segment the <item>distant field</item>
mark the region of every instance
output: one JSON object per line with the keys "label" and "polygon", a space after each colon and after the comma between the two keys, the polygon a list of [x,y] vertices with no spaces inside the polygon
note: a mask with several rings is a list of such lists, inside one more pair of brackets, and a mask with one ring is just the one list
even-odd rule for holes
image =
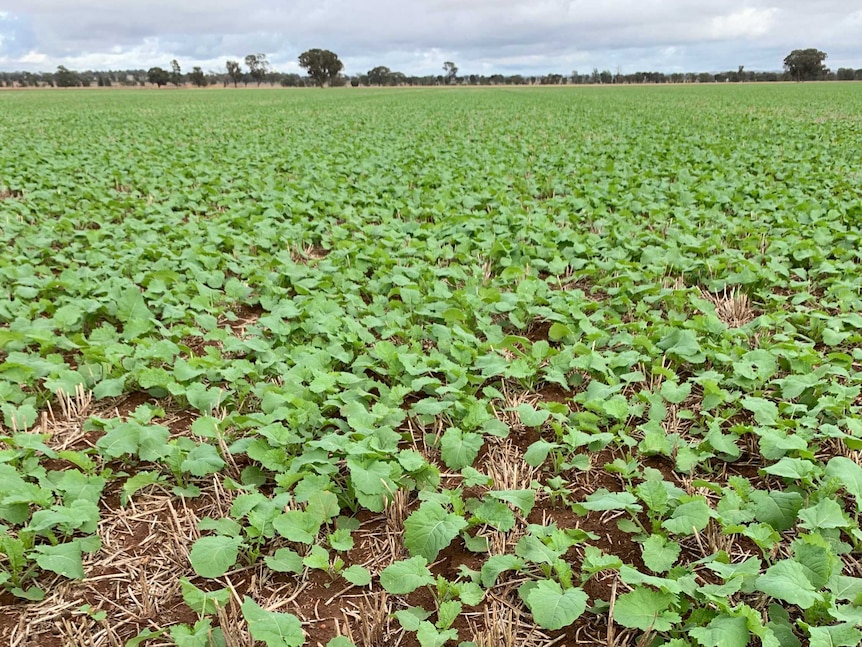
{"label": "distant field", "polygon": [[617,645],[722,646],[856,645],[862,638],[862,396],[862,84],[785,84],[772,86],[399,90],[0,92],[0,561],[0,643],[18,646],[340,647]]}

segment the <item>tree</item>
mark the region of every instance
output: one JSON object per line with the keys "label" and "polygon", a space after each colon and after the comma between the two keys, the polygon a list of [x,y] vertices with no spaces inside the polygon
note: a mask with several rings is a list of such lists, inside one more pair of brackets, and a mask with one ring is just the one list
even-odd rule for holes
{"label": "tree", "polygon": [[458,69],[454,62],[448,61],[444,63],[443,68],[444,72],[446,72],[446,83],[450,84],[456,81],[457,77]]}
{"label": "tree", "polygon": [[837,79],[843,81],[850,81],[855,80],[855,71],[851,68],[839,68],[837,71]]}
{"label": "tree", "polygon": [[206,77],[200,66],[195,66],[192,71],[189,75],[189,79],[194,86],[198,87],[206,87],[207,83]]}
{"label": "tree", "polygon": [[160,88],[165,85],[170,81],[170,75],[167,71],[160,67],[152,67],[147,72],[147,78],[150,83],[156,85]]}
{"label": "tree", "polygon": [[792,78],[797,81],[814,80],[820,79],[828,72],[828,68],[823,64],[827,57],[826,53],[813,48],[801,50],[793,50],[783,61],[785,70],[789,73]]}
{"label": "tree", "polygon": [[267,55],[262,53],[250,54],[245,57],[245,63],[249,70],[249,74],[259,87],[269,71],[269,63],[267,60]]}
{"label": "tree", "polygon": [[232,81],[236,88],[238,83],[242,79],[243,73],[240,65],[237,61],[229,60],[226,63],[226,69],[228,78]]}
{"label": "tree", "polygon": [[76,72],[68,70],[65,66],[59,65],[54,79],[57,87],[77,87],[81,85],[81,81],[79,76]]}
{"label": "tree", "polygon": [[319,87],[323,87],[328,83],[331,85],[337,78],[339,73],[343,68],[343,64],[335,53],[328,50],[314,49],[310,49],[300,55],[298,59],[300,67],[306,69],[308,74],[315,82]]}
{"label": "tree", "polygon": [[369,85],[378,85],[378,86],[391,84],[392,80],[392,72],[387,66],[378,66],[367,72],[367,81]]}
{"label": "tree", "polygon": [[177,60],[175,59],[171,61],[170,82],[177,87],[181,86],[182,80],[182,75],[180,66]]}

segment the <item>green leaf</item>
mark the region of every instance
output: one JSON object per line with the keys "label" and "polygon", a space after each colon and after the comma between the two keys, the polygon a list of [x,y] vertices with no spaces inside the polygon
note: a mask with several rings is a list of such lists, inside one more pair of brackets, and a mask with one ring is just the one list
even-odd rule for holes
{"label": "green leaf", "polygon": [[429,622],[423,620],[419,625],[416,635],[420,647],[441,647],[451,640],[455,640],[459,637],[456,629],[448,629],[444,631],[439,630]]}
{"label": "green leaf", "polygon": [[310,548],[309,554],[304,557],[302,561],[304,566],[313,569],[327,571],[330,567],[330,556],[328,551],[320,545],[315,545]]}
{"label": "green leaf", "polygon": [[862,632],[850,624],[846,623],[832,626],[818,627],[808,627],[810,639],[809,647],[855,647],[862,644]]}
{"label": "green leaf", "polygon": [[138,647],[144,642],[161,636],[169,630],[165,628],[158,630],[152,630],[148,628],[142,630],[134,637],[125,642],[124,647]]}
{"label": "green leaf", "polygon": [[713,513],[707,504],[702,500],[695,500],[680,505],[673,512],[670,518],[663,523],[662,527],[675,534],[688,535],[701,531],[706,528]]}
{"label": "green leaf", "polygon": [[615,420],[624,420],[628,417],[629,411],[629,405],[627,399],[622,394],[617,394],[606,400],[601,403],[601,408],[604,413]]}
{"label": "green leaf", "polygon": [[147,306],[141,291],[136,287],[128,287],[123,292],[117,302],[117,317],[120,321],[125,323],[137,320],[152,320],[152,314]]}
{"label": "green leaf", "polygon": [[511,509],[505,504],[499,501],[489,500],[482,503],[473,513],[477,523],[487,524],[502,532],[507,532],[513,529],[515,525],[515,518]]}
{"label": "green leaf", "polygon": [[180,578],[181,589],[184,602],[199,615],[215,615],[219,608],[225,608],[230,598],[230,593],[228,589],[220,589],[209,592],[200,589],[190,582],[186,577]]}
{"label": "green leaf", "polygon": [[584,591],[578,588],[571,588],[564,591],[557,582],[550,580],[541,580],[527,594],[526,602],[532,613],[535,622],[540,626],[549,630],[557,630],[570,625],[584,613],[588,596]]}
{"label": "green leaf", "polygon": [[241,606],[242,614],[248,625],[250,633],[255,640],[263,641],[269,647],[300,647],[305,644],[305,636],[302,630],[300,620],[292,614],[266,611],[254,602],[250,597],[246,596]]}
{"label": "green leaf", "polygon": [[421,586],[433,585],[435,580],[427,566],[428,562],[424,557],[419,556],[394,563],[380,573],[381,586],[389,593],[397,595],[409,594]]}
{"label": "green leaf", "polygon": [[467,526],[467,521],[462,517],[456,514],[448,512],[438,503],[430,501],[426,501],[404,521],[404,544],[412,556],[421,556],[432,562],[442,549],[448,546],[461,530]]}
{"label": "green leaf", "polygon": [[696,639],[702,647],[746,647],[750,640],[750,632],[747,626],[747,620],[743,617],[733,617],[725,615],[715,617],[706,627],[694,627],[688,633]]}
{"label": "green leaf", "polygon": [[826,477],[837,479],[841,484],[856,500],[858,511],[862,506],[862,467],[855,462],[845,457],[838,456],[830,459],[826,468]]}
{"label": "green leaf", "polygon": [[755,517],[759,522],[768,524],[780,532],[788,530],[794,526],[799,511],[804,502],[803,498],[799,493],[774,491],[765,492],[760,490],[756,490],[751,493],[751,500],[755,504],[754,511]]}
{"label": "green leaf", "polygon": [[692,363],[699,364],[703,362],[705,357],[699,345],[695,331],[687,329],[674,328],[657,343],[658,347],[664,350],[669,354],[676,355],[682,359]]}
{"label": "green leaf", "polygon": [[242,543],[242,538],[219,536],[200,537],[193,545],[189,556],[193,569],[197,575],[207,578],[217,578],[225,574],[237,562],[239,548]]}
{"label": "green leaf", "polygon": [[526,535],[519,540],[515,548],[515,554],[520,557],[529,562],[552,565],[565,551],[565,549],[555,549],[550,547],[533,535]]}
{"label": "green leaf", "polygon": [[555,443],[553,443],[540,439],[529,446],[523,457],[525,462],[529,465],[535,467],[541,466],[545,461],[550,451],[559,446]]}
{"label": "green leaf", "polygon": [[627,491],[612,493],[602,487],[595,492],[587,496],[585,501],[580,502],[579,505],[587,510],[594,511],[625,510],[632,512],[638,512],[642,509],[635,496]]}
{"label": "green leaf", "polygon": [[460,470],[473,464],[484,442],[482,436],[476,433],[464,432],[459,429],[451,427],[446,430],[441,439],[441,456],[445,464],[452,470]]}
{"label": "green leaf", "polygon": [[675,613],[669,612],[669,607],[676,601],[676,597],[670,593],[655,591],[641,586],[628,593],[621,595],[616,601],[614,608],[614,621],[624,627],[638,629],[644,631],[651,629],[658,631],[669,631],[673,625],[681,620],[680,616]]}
{"label": "green leaf", "polygon": [[642,555],[644,564],[654,572],[661,573],[668,571],[678,559],[681,549],[678,543],[670,542],[661,535],[655,534],[649,537],[642,545]]}
{"label": "green leaf", "polygon": [[843,509],[839,503],[832,499],[823,499],[813,507],[802,509],[798,512],[798,518],[802,520],[801,527],[811,530],[838,528],[848,527],[849,523],[844,514]]}
{"label": "green leaf", "polygon": [[756,589],[776,599],[807,609],[822,600],[822,596],[818,593],[807,577],[803,565],[793,560],[782,560],[767,569],[768,570],[755,581]]}
{"label": "green leaf", "polygon": [[438,609],[438,619],[436,625],[438,629],[448,629],[462,612],[462,603],[457,600],[448,600],[440,603]]}
{"label": "green leaf", "polygon": [[739,400],[742,406],[753,413],[756,422],[761,425],[767,426],[771,426],[775,425],[778,414],[778,408],[774,402],[758,397],[746,397]]}
{"label": "green leaf", "polygon": [[225,462],[219,455],[218,451],[211,445],[204,443],[193,448],[188,454],[186,459],[181,463],[180,468],[183,472],[188,472],[194,476],[201,477],[218,472],[225,466]]}
{"label": "green leaf", "polygon": [[550,412],[545,409],[536,410],[533,406],[528,403],[522,403],[515,408],[519,416],[520,421],[524,426],[531,427],[537,427],[542,425],[550,416]]}
{"label": "green leaf", "polygon": [[495,585],[500,574],[510,570],[521,570],[524,566],[524,561],[515,555],[505,554],[503,555],[495,555],[488,558],[481,568],[480,575],[482,586],[489,589]]}
{"label": "green leaf", "polygon": [[347,638],[343,636],[339,636],[334,638],[327,642],[326,647],[356,647],[354,643]]}
{"label": "green leaf", "polygon": [[82,554],[81,543],[77,540],[52,546],[36,546],[34,550],[35,560],[39,567],[71,579],[83,579],[85,575],[82,563]]}
{"label": "green leaf", "polygon": [[681,385],[670,381],[664,381],[661,386],[660,392],[663,398],[668,402],[674,404],[680,404],[690,395],[692,387],[691,383],[686,382]]}
{"label": "green leaf", "polygon": [[402,628],[408,631],[414,632],[418,630],[421,622],[430,616],[431,612],[419,607],[408,607],[410,608],[397,611],[393,614],[399,622]]}
{"label": "green leaf", "polygon": [[355,586],[367,586],[371,581],[371,574],[367,569],[359,565],[352,565],[343,571],[341,574],[344,579]]}
{"label": "green leaf", "polygon": [[536,491],[532,489],[526,489],[524,490],[494,490],[488,491],[488,495],[500,501],[510,504],[519,510],[523,516],[528,516],[535,505],[536,497]]}
{"label": "green leaf", "polygon": [[273,556],[265,556],[264,560],[267,566],[274,571],[301,574],[304,570],[301,556],[294,551],[288,548],[278,548]]}

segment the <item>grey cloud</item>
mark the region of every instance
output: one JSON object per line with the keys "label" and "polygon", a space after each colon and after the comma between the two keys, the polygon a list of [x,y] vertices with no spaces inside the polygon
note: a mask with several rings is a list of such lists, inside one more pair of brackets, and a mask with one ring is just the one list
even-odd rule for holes
{"label": "grey cloud", "polygon": [[130,68],[176,57],[187,59],[183,67],[263,51],[284,66],[295,65],[296,54],[308,47],[329,47],[345,58],[350,73],[381,63],[413,73],[437,73],[444,59],[456,59],[463,72],[496,70],[524,72],[571,71],[571,64],[586,68],[615,64],[642,69],[727,69],[741,64],[760,69],[779,69],[784,55],[792,48],[814,46],[830,52],[829,63],[862,66],[862,45],[858,38],[862,17],[855,0],[830,0],[814,3],[797,0],[705,0],[695,3],[678,0],[608,0],[599,4],[593,0],[415,0],[318,0],[265,5],[247,0],[153,0],[135,7],[109,0],[80,0],[72,6],[63,0],[0,0],[0,12],[10,12],[13,22],[26,22],[31,30],[24,49],[2,33],[8,18],[0,22],[0,67],[8,69],[24,59],[44,61],[44,67],[72,61],[105,62],[115,67],[126,56]]}

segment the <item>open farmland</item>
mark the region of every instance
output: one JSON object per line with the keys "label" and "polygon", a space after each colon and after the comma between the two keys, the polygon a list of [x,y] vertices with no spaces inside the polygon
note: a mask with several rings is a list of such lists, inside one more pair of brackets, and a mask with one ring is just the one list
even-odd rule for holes
{"label": "open farmland", "polygon": [[517,90],[12,92],[0,94],[0,587],[0,642],[16,647],[174,645],[181,647],[654,645],[711,647],[856,645],[862,638],[862,418],[862,85]]}

